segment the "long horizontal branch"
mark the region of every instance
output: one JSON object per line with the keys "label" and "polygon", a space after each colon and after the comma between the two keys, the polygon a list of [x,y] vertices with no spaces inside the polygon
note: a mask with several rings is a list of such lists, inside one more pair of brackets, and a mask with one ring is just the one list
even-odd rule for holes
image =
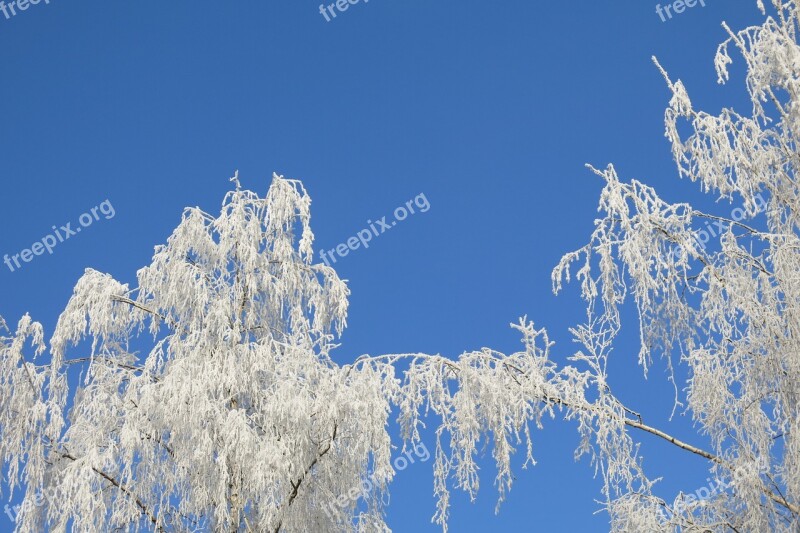
{"label": "long horizontal branch", "polygon": [[[624,425],[644,431],[660,438],[679,448],[688,451],[729,469],[733,471],[733,466],[728,462],[719,456],[676,438],[663,431],[643,423],[640,418],[635,420],[625,417]],[[372,361],[387,360],[390,365],[400,358],[425,358],[437,360],[456,374],[459,370],[457,365],[452,361],[438,355],[434,356],[419,353],[415,354],[406,354],[373,356],[363,356],[358,358],[351,368]],[[796,515],[800,517],[800,506],[788,501],[781,495],[776,494],[762,483],[761,490],[769,499]],[[571,405],[556,397],[547,397],[540,399],[546,403],[557,404],[575,410],[589,410],[599,414],[596,407],[588,403],[584,405]],[[525,375],[525,371],[510,362],[497,358],[491,358],[497,362],[521,375]],[[522,384],[512,375],[517,383]]]}
{"label": "long horizontal branch", "polygon": [[[732,466],[729,463],[720,457],[695,446],[682,441],[658,429],[633,420],[626,419],[625,424],[657,436],[678,447],[705,458],[732,470]],[[787,501],[783,496],[776,494],[762,484],[761,489],[771,500],[787,509],[796,515],[800,515],[800,506]]]}

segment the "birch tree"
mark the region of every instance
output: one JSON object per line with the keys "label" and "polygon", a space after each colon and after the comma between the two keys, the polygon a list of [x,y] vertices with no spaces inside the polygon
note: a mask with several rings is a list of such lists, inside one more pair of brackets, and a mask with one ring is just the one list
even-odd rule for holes
{"label": "birch tree", "polygon": [[618,471],[619,460],[636,456],[628,448],[594,446],[606,481],[607,506],[613,531],[796,531],[800,526],[800,310],[800,190],[798,183],[800,116],[800,49],[797,38],[800,9],[795,1],[773,0],[770,12],[758,1],[766,22],[737,32],[722,24],[728,38],[718,47],[715,62],[719,83],[726,83],[733,50],[743,57],[747,68],[746,85],[752,108],[747,116],[727,107],[716,115],[696,110],[682,81],[673,81],[654,58],[672,94],[665,116],[665,129],[680,176],[699,183],[704,191],[738,206],[726,217],[662,200],[651,187],[636,181],[622,183],[612,166],[594,171],[606,181],[598,206],[601,214],[588,245],[564,257],[552,275],[557,290],[574,265],[588,309],[588,320],[573,332],[586,349],[573,357],[589,366],[600,398],[608,394],[606,371],[610,348],[620,327],[620,306],[630,299],[638,311],[640,338],[638,361],[646,374],[655,357],[662,358],[676,386],[675,409],[690,415],[706,447],[689,444],[644,423],[630,411],[618,415],[629,428],[643,429],[707,460],[711,477],[726,481],[700,499],[681,494],[671,503],[653,496],[653,482],[631,464]]}
{"label": "birch tree", "polygon": [[[196,208],[188,209],[165,245],[157,247],[151,264],[138,271],[135,289],[91,268],[79,280],[49,342],[49,360],[40,360],[47,348],[42,327],[26,315],[1,340],[0,451],[7,467],[7,486],[25,493],[17,524],[18,531],[112,530],[203,531],[385,531],[383,498],[393,474],[389,414],[397,406],[404,439],[399,448],[420,446],[420,410],[431,410],[442,418],[439,437],[448,441],[436,449],[437,522],[446,523],[450,477],[473,494],[479,485],[474,457],[480,435],[493,431],[501,495],[511,483],[510,442],[553,406],[532,404],[524,398],[539,395],[568,399],[583,378],[571,370],[559,374],[548,360],[546,335],[524,321],[518,327],[525,341],[524,351],[508,357],[489,351],[466,354],[457,361],[419,354],[366,357],[344,366],[336,365],[329,355],[346,322],[348,289],[330,267],[313,263],[309,197],[300,182],[276,176],[265,198],[235,185],[216,217]],[[70,368],[80,366],[82,379],[71,387]],[[410,367],[405,376],[394,369],[399,363]]]}
{"label": "birch tree", "polygon": [[[548,418],[561,418],[577,428],[576,457],[588,456],[600,478],[611,531],[795,531],[800,525],[800,419],[797,396],[800,386],[800,268],[798,154],[794,136],[800,134],[800,48],[797,41],[799,8],[794,1],[775,0],[760,25],[728,33],[715,58],[719,80],[725,83],[733,49],[745,60],[752,109],[747,116],[726,108],[716,116],[695,110],[682,82],[672,80],[658,62],[672,96],[664,121],[680,175],[700,183],[704,191],[740,206],[729,218],[664,201],[647,184],[621,181],[612,167],[593,171],[604,180],[596,225],[587,244],[564,257],[553,272],[554,290],[575,277],[586,301],[585,320],[570,330],[581,349],[554,359],[548,333],[524,318],[513,325],[523,341],[518,353],[504,354],[488,348],[452,359],[425,353],[366,355],[340,366],[330,357],[346,324],[349,290],[332,268],[314,263],[309,196],[300,182],[275,175],[265,197],[241,188],[237,175],[218,216],[191,207],[131,287],[95,270],[86,270],[47,342],[42,326],[26,315],[14,326],[0,321],[0,449],[8,492],[22,491],[24,502],[16,524],[19,531],[350,531],[386,531],[384,502],[393,474],[392,455],[422,445],[422,422],[433,426],[434,520],[446,531],[451,490],[464,490],[474,499],[479,488],[478,461],[486,443],[497,468],[498,507],[513,484],[512,467],[533,465],[533,432]],[[650,424],[613,394],[607,367],[626,303],[639,311],[640,351],[629,363],[640,365],[645,376],[654,365],[664,365],[675,386],[674,409],[692,416],[698,434],[682,439]],[[681,494],[671,502],[658,497],[658,480],[648,476],[637,440],[648,433],[707,463],[710,475],[727,480],[701,500]]]}

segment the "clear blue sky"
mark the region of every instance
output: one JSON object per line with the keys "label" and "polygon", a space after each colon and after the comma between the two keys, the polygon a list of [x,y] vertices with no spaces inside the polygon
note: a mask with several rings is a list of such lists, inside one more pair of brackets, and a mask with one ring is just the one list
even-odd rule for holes
{"label": "clear blue sky", "polygon": [[[363,0],[327,23],[313,0],[112,2],[96,0],[44,0],[7,20],[0,12],[0,175],[3,185],[0,255],[18,252],[107,199],[117,211],[14,272],[0,264],[0,312],[11,324],[28,311],[50,332],[83,269],[90,266],[129,283],[178,222],[184,205],[216,211],[236,168],[245,187],[265,192],[273,171],[303,180],[313,200],[312,221],[319,248],[332,248],[422,192],[432,205],[335,264],[340,276],[351,282],[351,314],[336,360],[346,363],[361,354],[418,351],[456,356],[460,351],[488,346],[510,352],[521,345],[508,324],[525,314],[550,331],[559,363],[574,350],[566,329],[584,318],[576,285],[557,298],[550,291],[550,271],[563,254],[587,242],[601,184],[582,165],[614,163],[625,179],[640,178],[674,201],[696,198],[696,186],[678,181],[663,132],[663,109],[670,95],[649,57],[656,54],[674,78],[683,78],[697,107],[713,112],[731,103],[746,112],[739,78],[729,87],[718,87],[712,61],[724,19],[736,28],[760,19],[753,0],[708,0],[662,23],[653,0],[549,1]],[[535,435],[536,468],[518,471],[516,485],[496,517],[492,467],[487,462],[477,503],[458,493],[453,498],[451,531],[604,531],[608,517],[596,513],[601,486],[587,460],[572,461],[578,435],[572,425],[555,420]],[[671,389],[658,366],[646,383],[635,365],[635,324],[630,321],[612,367],[616,394],[656,425],[664,425],[671,409]],[[388,519],[395,531],[434,531],[431,461],[397,474]],[[705,483],[706,464],[645,437],[645,464],[652,476],[667,476],[659,491],[671,499],[678,490],[691,491]],[[669,427],[688,440],[699,443],[685,417]],[[0,514],[0,532],[11,524]]]}

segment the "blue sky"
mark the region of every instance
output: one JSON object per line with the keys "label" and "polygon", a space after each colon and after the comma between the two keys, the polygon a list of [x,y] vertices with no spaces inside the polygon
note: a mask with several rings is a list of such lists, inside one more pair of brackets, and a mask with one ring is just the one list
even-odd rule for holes
{"label": "blue sky", "polygon": [[[614,163],[623,178],[644,180],[671,202],[698,198],[696,185],[678,181],[663,130],[663,111],[670,94],[649,57],[656,54],[672,77],[684,80],[697,107],[715,113],[725,104],[747,112],[740,75],[728,86],[717,86],[712,54],[724,36],[721,20],[737,28],[760,20],[754,1],[708,0],[662,23],[652,0],[550,2],[514,0],[499,2],[363,0],[328,23],[311,0],[129,2],[45,0],[8,19],[0,13],[0,176],[2,183],[0,254],[14,254],[107,199],[116,211],[13,272],[0,264],[0,314],[13,324],[26,311],[51,330],[83,269],[93,267],[129,284],[178,222],[184,205],[216,212],[237,168],[244,187],[265,192],[273,171],[303,181],[313,199],[312,220],[318,248],[330,249],[421,193],[431,205],[334,265],[352,289],[349,325],[335,358],[344,364],[358,355],[420,351],[451,356],[487,345],[510,353],[519,347],[519,336],[507,326],[524,314],[550,331],[559,363],[574,350],[566,329],[584,318],[576,285],[557,297],[551,293],[550,271],[562,255],[588,241],[601,184],[583,165]],[[493,513],[496,496],[490,464],[484,465],[481,494],[473,505],[461,494],[454,495],[451,531],[604,531],[608,517],[597,513],[600,484],[587,460],[573,462],[577,434],[573,425],[555,420],[535,435],[536,468],[517,470],[517,482],[498,516]],[[612,365],[615,392],[654,425],[664,425],[692,442],[700,442],[683,416],[666,426],[673,393],[659,366],[645,382],[635,364],[636,325],[631,314]],[[433,511],[431,462],[413,465],[396,476],[388,518],[395,531],[438,531],[430,522]],[[659,490],[668,497],[706,485],[706,464],[643,436],[647,471],[666,477]],[[10,524],[0,515],[0,532]]]}

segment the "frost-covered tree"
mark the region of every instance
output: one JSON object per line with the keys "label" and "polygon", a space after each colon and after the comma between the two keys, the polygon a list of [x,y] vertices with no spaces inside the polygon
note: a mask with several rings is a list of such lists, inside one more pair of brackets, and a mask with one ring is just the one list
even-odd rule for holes
{"label": "frost-covered tree", "polygon": [[[217,218],[197,208],[188,209],[165,245],[157,247],[151,264],[138,272],[135,290],[95,270],[87,270],[77,285],[49,343],[50,359],[39,363],[45,348],[42,327],[26,316],[0,340],[0,447],[11,489],[26,490],[17,525],[20,531],[143,529],[167,531],[384,531],[383,496],[393,475],[389,417],[392,408],[398,408],[405,447],[419,446],[420,410],[430,411],[442,417],[435,457],[438,522],[446,522],[450,475],[458,487],[477,492],[476,446],[481,435],[492,431],[501,495],[510,487],[512,442],[527,432],[527,423],[553,408],[553,401],[530,402],[531,397],[579,403],[583,377],[571,368],[559,373],[549,361],[547,336],[524,321],[518,327],[526,343],[523,351],[510,357],[488,351],[465,354],[457,361],[419,354],[364,357],[347,366],[336,365],[328,355],[346,322],[348,289],[331,268],[313,263],[308,196],[299,182],[276,176],[265,198],[237,187],[226,196]],[[71,383],[69,368],[81,366],[81,381]],[[404,376],[394,370],[399,361],[408,368]]]}
{"label": "frost-covered tree", "polygon": [[665,115],[666,131],[680,175],[701,183],[704,191],[739,205],[727,218],[707,213],[686,204],[668,204],[653,189],[637,181],[622,183],[612,167],[597,172],[605,181],[599,207],[602,214],[587,246],[564,257],[552,276],[558,290],[574,263],[588,304],[588,322],[575,329],[575,336],[586,348],[574,358],[588,365],[601,400],[608,393],[606,365],[613,340],[620,327],[620,305],[630,297],[638,310],[640,337],[639,363],[646,373],[656,355],[664,359],[676,386],[675,407],[690,415],[708,447],[704,448],[679,441],[662,431],[646,426],[631,412],[618,414],[628,427],[643,429],[708,460],[710,472],[721,483],[698,499],[681,494],[673,503],[657,499],[632,450],[615,443],[606,447],[594,442],[596,457],[602,465],[612,529],[620,531],[800,531],[800,228],[800,48],[798,41],[800,8],[795,1],[773,0],[769,15],[760,0],[756,3],[766,17],[765,23],[736,32],[722,24],[729,37],[718,48],[715,63],[720,84],[728,81],[731,48],[739,51],[747,66],[746,87],[753,107],[748,116],[726,108],[716,115],[695,110],[682,83],[671,79],[657,61],[673,95]]}
{"label": "frost-covered tree", "polygon": [[[796,531],[800,526],[800,194],[796,135],[800,135],[800,9],[794,1],[774,0],[764,24],[729,34],[717,53],[719,79],[726,82],[730,48],[736,47],[747,63],[747,86],[753,107],[749,117],[726,108],[717,116],[694,110],[684,86],[663,72],[673,96],[666,114],[666,130],[681,175],[702,183],[704,191],[741,204],[728,219],[664,200],[643,183],[620,181],[612,167],[594,171],[605,180],[596,227],[587,246],[565,256],[552,274],[555,290],[575,275],[587,304],[585,322],[571,330],[581,347],[563,366],[552,361],[548,334],[525,319],[514,325],[522,337],[523,349],[509,356],[486,348],[452,359],[420,353],[364,356],[342,366],[329,357],[346,322],[348,289],[331,268],[313,263],[310,200],[301,183],[275,176],[266,197],[241,189],[237,178],[217,217],[196,208],[186,210],[179,225],[130,287],[91,269],[81,278],[48,344],[41,326],[26,315],[12,328],[0,319],[0,449],[8,489],[25,491],[18,530],[289,531],[385,531],[383,499],[393,476],[392,452],[420,447],[423,417],[434,424],[435,521],[446,529],[451,489],[477,494],[479,453],[486,441],[497,464],[498,505],[512,485],[512,456],[521,446],[526,464],[533,460],[531,427],[555,415],[577,424],[577,457],[588,453],[601,476],[606,507],[613,531]],[[675,387],[674,408],[691,415],[698,429],[697,438],[683,440],[649,424],[612,394],[606,365],[621,325],[621,308],[629,299],[638,311],[641,343],[638,361],[645,373],[656,363],[668,368]],[[726,480],[700,501],[682,495],[670,502],[659,499],[636,440],[646,432],[707,461],[711,475]],[[391,442],[391,413],[396,412],[401,441]]]}

